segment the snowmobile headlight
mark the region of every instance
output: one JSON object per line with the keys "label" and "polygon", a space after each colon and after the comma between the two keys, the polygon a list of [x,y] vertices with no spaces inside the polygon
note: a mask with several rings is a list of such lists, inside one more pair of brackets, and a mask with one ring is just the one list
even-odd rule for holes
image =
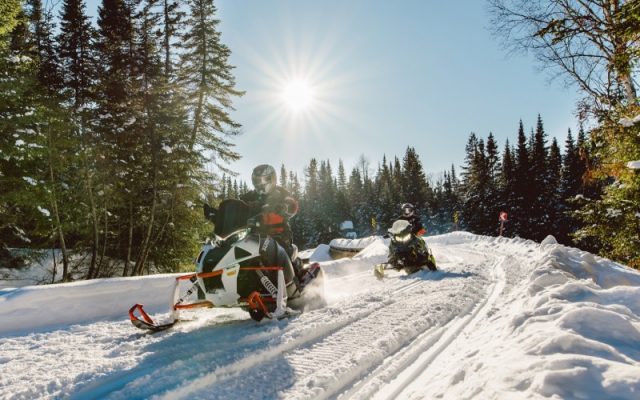
{"label": "snowmobile headlight", "polygon": [[243,231],[238,233],[237,237],[237,241],[242,241],[248,234],[249,229],[247,229]]}
{"label": "snowmobile headlight", "polygon": [[242,240],[248,235],[249,231],[249,229],[243,229],[245,230],[238,231],[225,238],[220,241],[221,245],[225,246],[229,246],[237,242]]}
{"label": "snowmobile headlight", "polygon": [[407,233],[405,234],[395,235],[395,238],[396,242],[405,243],[410,240],[411,236],[411,234]]}

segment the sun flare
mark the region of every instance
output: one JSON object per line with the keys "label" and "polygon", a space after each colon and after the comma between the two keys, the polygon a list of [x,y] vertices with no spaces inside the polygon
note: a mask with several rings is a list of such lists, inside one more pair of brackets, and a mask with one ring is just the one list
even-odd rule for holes
{"label": "sun flare", "polygon": [[314,91],[308,81],[300,79],[296,79],[288,82],[284,87],[282,93],[282,99],[289,109],[293,111],[302,111],[308,109],[313,102],[314,96]]}

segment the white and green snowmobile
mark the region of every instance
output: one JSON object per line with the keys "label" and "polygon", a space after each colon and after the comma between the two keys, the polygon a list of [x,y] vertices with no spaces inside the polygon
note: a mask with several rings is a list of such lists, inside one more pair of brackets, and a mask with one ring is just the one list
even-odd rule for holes
{"label": "white and green snowmobile", "polygon": [[384,277],[385,271],[390,269],[403,270],[409,274],[422,270],[437,271],[436,262],[432,253],[422,238],[418,237],[412,233],[412,226],[407,220],[396,220],[388,232],[391,239],[389,250],[389,257],[387,263],[377,264],[374,268],[374,273],[377,278],[381,279]]}
{"label": "white and green snowmobile", "polygon": [[[262,233],[259,228],[258,218],[250,218],[248,205],[240,200],[231,199],[223,201],[217,211],[208,218],[215,223],[213,239],[208,239],[203,246],[196,260],[196,272],[176,278],[172,319],[170,323],[158,325],[144,312],[142,305],[136,304],[129,311],[130,318],[135,327],[155,331],[169,328],[179,319],[178,311],[200,307],[240,307],[248,311],[253,319],[259,321],[265,317],[278,319],[299,313],[304,309],[320,308],[326,304],[324,296],[324,272],[318,263],[303,264],[299,272],[294,271],[291,260],[297,260],[297,248],[291,257],[274,239]],[[182,280],[190,280],[194,285],[180,297],[178,282]],[[198,301],[189,303],[185,300],[197,292]],[[205,205],[205,215],[213,210]],[[138,318],[135,312],[139,312],[142,319]]]}

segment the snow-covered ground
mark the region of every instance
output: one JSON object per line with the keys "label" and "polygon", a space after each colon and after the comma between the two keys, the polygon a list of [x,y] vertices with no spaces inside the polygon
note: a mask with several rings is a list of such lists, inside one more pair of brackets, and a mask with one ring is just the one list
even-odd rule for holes
{"label": "snow-covered ground", "polygon": [[322,263],[327,275],[328,306],[288,320],[255,322],[239,309],[204,310],[168,331],[150,334],[135,329],[125,317],[129,306],[139,302],[154,313],[167,313],[173,275],[99,280],[88,282],[0,290],[0,399],[47,398],[176,399],[282,398],[293,399],[396,399],[537,398],[640,399],[640,274],[626,267],[579,250],[558,245],[550,237],[541,244],[518,239],[492,238],[458,232],[426,238],[442,271],[422,272],[409,276],[393,271],[382,281],[375,280],[371,266],[386,259],[387,243],[377,238],[354,258],[331,261],[327,259],[328,245],[306,254]]}

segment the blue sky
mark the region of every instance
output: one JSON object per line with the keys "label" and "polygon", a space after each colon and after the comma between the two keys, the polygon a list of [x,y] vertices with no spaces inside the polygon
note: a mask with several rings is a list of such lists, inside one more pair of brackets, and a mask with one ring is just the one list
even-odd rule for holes
{"label": "blue sky", "polygon": [[[578,97],[574,88],[565,89],[560,80],[549,83],[549,74],[541,72],[531,56],[521,55],[509,56],[488,30],[489,18],[484,1],[380,0],[318,1],[304,0],[218,0],[217,5],[223,42],[232,50],[231,64],[235,65],[236,86],[247,93],[235,102],[234,118],[243,125],[243,134],[234,141],[243,159],[230,165],[247,182],[254,165],[267,163],[301,173],[311,158],[330,160],[335,172],[340,158],[349,172],[362,154],[376,167],[383,157],[403,156],[408,145],[416,148],[427,174],[437,174],[454,164],[458,167],[463,164],[465,143],[471,131],[483,138],[492,131],[502,148],[507,137],[514,144],[520,118],[528,131],[535,125],[537,114],[541,113],[548,136],[557,136],[562,146],[568,127],[575,131],[574,105]],[[283,101],[282,93],[290,81],[306,82],[313,92],[313,101],[304,109],[295,111]],[[89,3],[88,12],[95,15],[95,5]]]}

